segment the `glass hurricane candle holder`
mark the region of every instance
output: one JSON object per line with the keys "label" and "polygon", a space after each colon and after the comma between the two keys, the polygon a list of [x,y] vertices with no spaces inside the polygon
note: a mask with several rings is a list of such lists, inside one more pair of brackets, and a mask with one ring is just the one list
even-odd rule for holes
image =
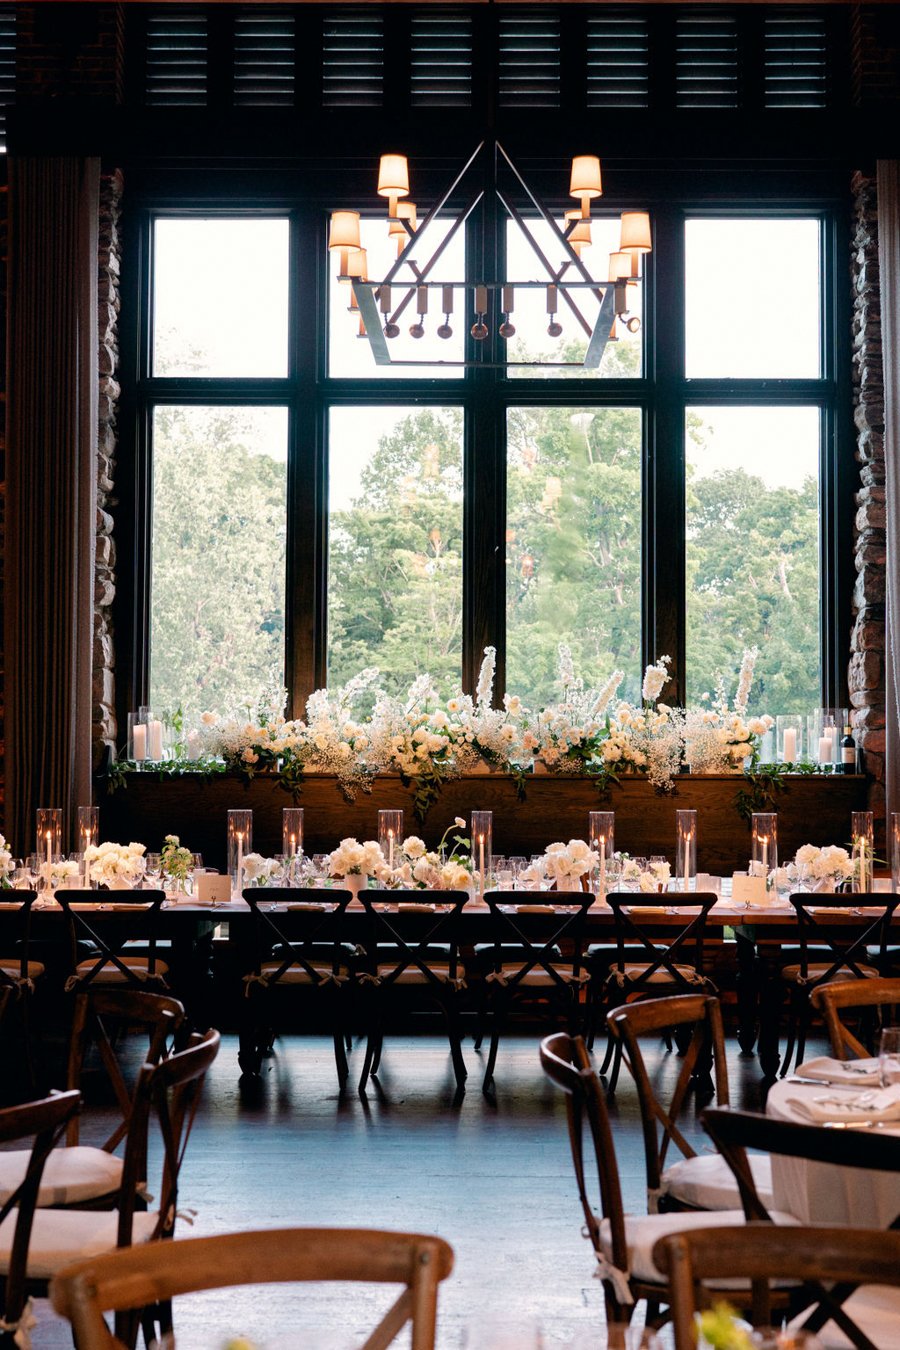
{"label": "glass hurricane candle holder", "polygon": [[148,758],[147,747],[147,723],[148,711],[145,707],[135,712],[129,712],[127,720],[128,725],[126,758],[140,768]]}
{"label": "glass hurricane candle holder", "polygon": [[404,813],[402,809],[383,809],[378,811],[377,828],[377,839],[388,867],[393,868],[398,851],[403,839],[404,821]]}
{"label": "glass hurricane candle holder", "polygon": [[304,827],[304,808],[283,808],[282,815],[282,853],[285,858],[301,858],[303,853]]}
{"label": "glass hurricane candle holder", "polygon": [[764,876],[767,881],[770,874],[777,871],[778,863],[777,830],[777,813],[753,813],[751,817],[751,876]]}
{"label": "glass hurricane candle holder", "polygon": [[795,763],[801,760],[803,752],[803,718],[798,715],[781,715],[776,718],[777,755],[780,763]]}
{"label": "glass hurricane candle holder", "polygon": [[84,856],[88,847],[97,845],[99,841],[99,808],[92,806],[78,806],[76,816],[76,852],[80,855],[83,871],[83,884],[86,889],[92,887],[89,872],[89,863]]}
{"label": "glass hurricane candle holder", "polygon": [[874,817],[871,811],[851,812],[852,857],[855,865],[852,886],[854,893],[867,893],[873,890],[874,834]]}
{"label": "glass hurricane candle holder", "polygon": [[252,811],[235,809],[227,811],[227,868],[231,883],[231,893],[236,898],[240,898],[242,893],[244,859],[252,850]]}
{"label": "glass hurricane candle holder", "polygon": [[600,899],[605,898],[607,887],[607,869],[615,850],[614,831],[615,813],[611,811],[590,811],[589,816],[589,847],[598,854],[599,860],[597,870],[597,893]]}
{"label": "glass hurricane candle holder", "polygon": [[38,808],[36,814],[36,849],[38,869],[45,864],[50,864],[62,854],[62,808]]}
{"label": "glass hurricane candle holder", "polygon": [[676,818],[676,888],[685,892],[689,891],[691,879],[696,878],[697,862],[697,810],[677,810],[675,814]]}
{"label": "glass hurricane candle holder", "polygon": [[846,709],[822,708],[814,713],[815,727],[809,741],[809,757],[816,760],[824,771],[834,772],[841,759],[841,739],[848,717]]}
{"label": "glass hurricane candle holder", "polygon": [[471,816],[471,844],[473,863],[479,874],[478,894],[483,898],[487,885],[487,879],[492,867],[492,811],[472,811]]}
{"label": "glass hurricane candle holder", "polygon": [[889,836],[890,858],[892,889],[893,893],[900,893],[900,813],[892,813],[890,819]]}

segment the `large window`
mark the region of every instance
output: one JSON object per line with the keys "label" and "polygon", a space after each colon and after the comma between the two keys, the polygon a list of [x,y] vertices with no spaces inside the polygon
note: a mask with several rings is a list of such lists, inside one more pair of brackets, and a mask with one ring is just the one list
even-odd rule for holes
{"label": "large window", "polygon": [[[826,203],[691,206],[654,198],[649,180],[636,204],[651,210],[657,239],[631,310],[644,320],[639,332],[618,329],[597,372],[530,363],[581,359],[585,333],[561,307],[562,337],[549,339],[545,295],[538,287],[517,292],[514,338],[496,346],[497,362],[474,371],[459,364],[475,352],[467,313],[451,315],[452,337],[439,337],[439,291],[417,337],[415,303],[404,312],[396,349],[420,364],[379,368],[326,251],[327,202],[279,184],[277,210],[247,199],[240,212],[192,200],[180,211],[147,206],[140,242],[148,322],[140,332],[134,365],[137,509],[151,524],[136,531],[135,682],[125,696],[161,708],[236,708],[283,678],[297,714],[313,687],[342,684],[372,664],[393,693],[427,670],[445,695],[472,685],[485,645],[498,650],[497,692],[515,691],[534,707],[554,697],[559,643],[570,645],[579,675],[590,684],[623,670],[623,694],[638,699],[643,665],[663,654],[673,658],[670,700],[693,700],[733,679],[745,646],[760,647],[754,706],[777,714],[840,701],[843,594],[839,487],[843,376],[835,344],[836,231]],[[515,230],[504,223],[495,244],[511,281],[534,281],[541,273]],[[398,253],[382,221],[362,221],[371,278],[381,275]],[[600,277],[615,246],[616,224],[600,212],[583,260]],[[436,280],[459,278],[473,255],[461,228],[442,255]],[[550,231],[534,222],[540,248],[553,252]]]}

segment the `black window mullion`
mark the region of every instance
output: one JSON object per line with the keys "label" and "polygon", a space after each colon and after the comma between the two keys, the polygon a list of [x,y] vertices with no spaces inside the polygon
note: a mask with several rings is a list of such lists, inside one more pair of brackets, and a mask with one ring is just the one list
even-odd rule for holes
{"label": "black window mullion", "polygon": [[665,206],[656,210],[648,339],[653,394],[647,429],[647,459],[644,504],[644,664],[665,654],[671,657],[672,682],[666,689],[666,702],[683,705],[686,689],[686,615],[685,472],[684,411],[685,407],[684,248],[684,215],[677,207]]}

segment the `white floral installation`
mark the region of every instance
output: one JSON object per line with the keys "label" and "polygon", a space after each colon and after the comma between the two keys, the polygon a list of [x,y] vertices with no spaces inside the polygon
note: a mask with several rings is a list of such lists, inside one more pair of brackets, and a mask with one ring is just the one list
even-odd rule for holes
{"label": "white floral installation", "polygon": [[[124,845],[108,841],[93,845],[89,845],[84,854],[90,879],[101,885],[112,886],[124,884],[132,886],[142,880],[145,872],[145,844],[134,842]],[[78,865],[72,862],[75,872],[69,875],[77,875]]]}
{"label": "white floral installation", "polygon": [[579,839],[570,839],[568,843],[556,842],[549,845],[542,856],[525,872],[535,872],[558,890],[587,888],[585,879],[599,866],[599,854],[590,848],[589,844]]}
{"label": "white floral installation", "polygon": [[847,849],[832,845],[821,847],[806,843],[798,849],[793,860],[773,874],[774,882],[778,889],[793,889],[814,892],[830,892],[854,878],[857,864]]}
{"label": "white floral installation", "polygon": [[77,862],[60,859],[56,861],[44,862],[39,867],[39,879],[45,889],[55,889],[72,878],[80,875],[80,869]]}
{"label": "white floral installation", "polygon": [[747,718],[747,709],[759,648],[753,647],[744,651],[733,702],[730,706],[722,677],[718,680],[715,699],[708,693],[702,696],[703,707],[684,711],[684,750],[685,760],[693,772],[721,773],[741,771],[747,762],[753,758],[761,739],[774,724],[774,719],[767,715]]}
{"label": "white floral installation", "polygon": [[387,879],[389,871],[381,849],[377,841],[369,840],[362,843],[350,836],[340,841],[339,846],[327,856],[326,865],[328,876],[334,879],[342,879],[351,876],[373,877],[379,881]]}
{"label": "white floral installation", "polygon": [[480,883],[480,876],[473,866],[470,854],[464,851],[470,847],[470,840],[457,833],[454,837],[453,848],[447,856],[447,837],[454,828],[458,831],[465,829],[465,820],[456,816],[454,823],[448,827],[435,850],[428,850],[423,840],[417,836],[408,836],[399,844],[387,884],[393,889],[470,890]]}
{"label": "white floral installation", "polygon": [[250,852],[242,857],[242,872],[243,882],[250,887],[263,887],[277,882],[283,874],[283,863],[275,858],[269,858],[255,852]]}
{"label": "white floral installation", "polygon": [[13,865],[14,861],[6,840],[4,836],[0,833],[0,889],[10,889],[12,884],[11,879],[13,871]]}

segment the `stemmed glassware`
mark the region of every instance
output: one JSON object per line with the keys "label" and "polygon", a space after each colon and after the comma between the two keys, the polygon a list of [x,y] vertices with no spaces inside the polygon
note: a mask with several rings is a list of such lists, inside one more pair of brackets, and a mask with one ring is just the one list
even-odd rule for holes
{"label": "stemmed glassware", "polygon": [[890,1026],[882,1029],[879,1045],[879,1079],[882,1089],[900,1083],[900,1026]]}

